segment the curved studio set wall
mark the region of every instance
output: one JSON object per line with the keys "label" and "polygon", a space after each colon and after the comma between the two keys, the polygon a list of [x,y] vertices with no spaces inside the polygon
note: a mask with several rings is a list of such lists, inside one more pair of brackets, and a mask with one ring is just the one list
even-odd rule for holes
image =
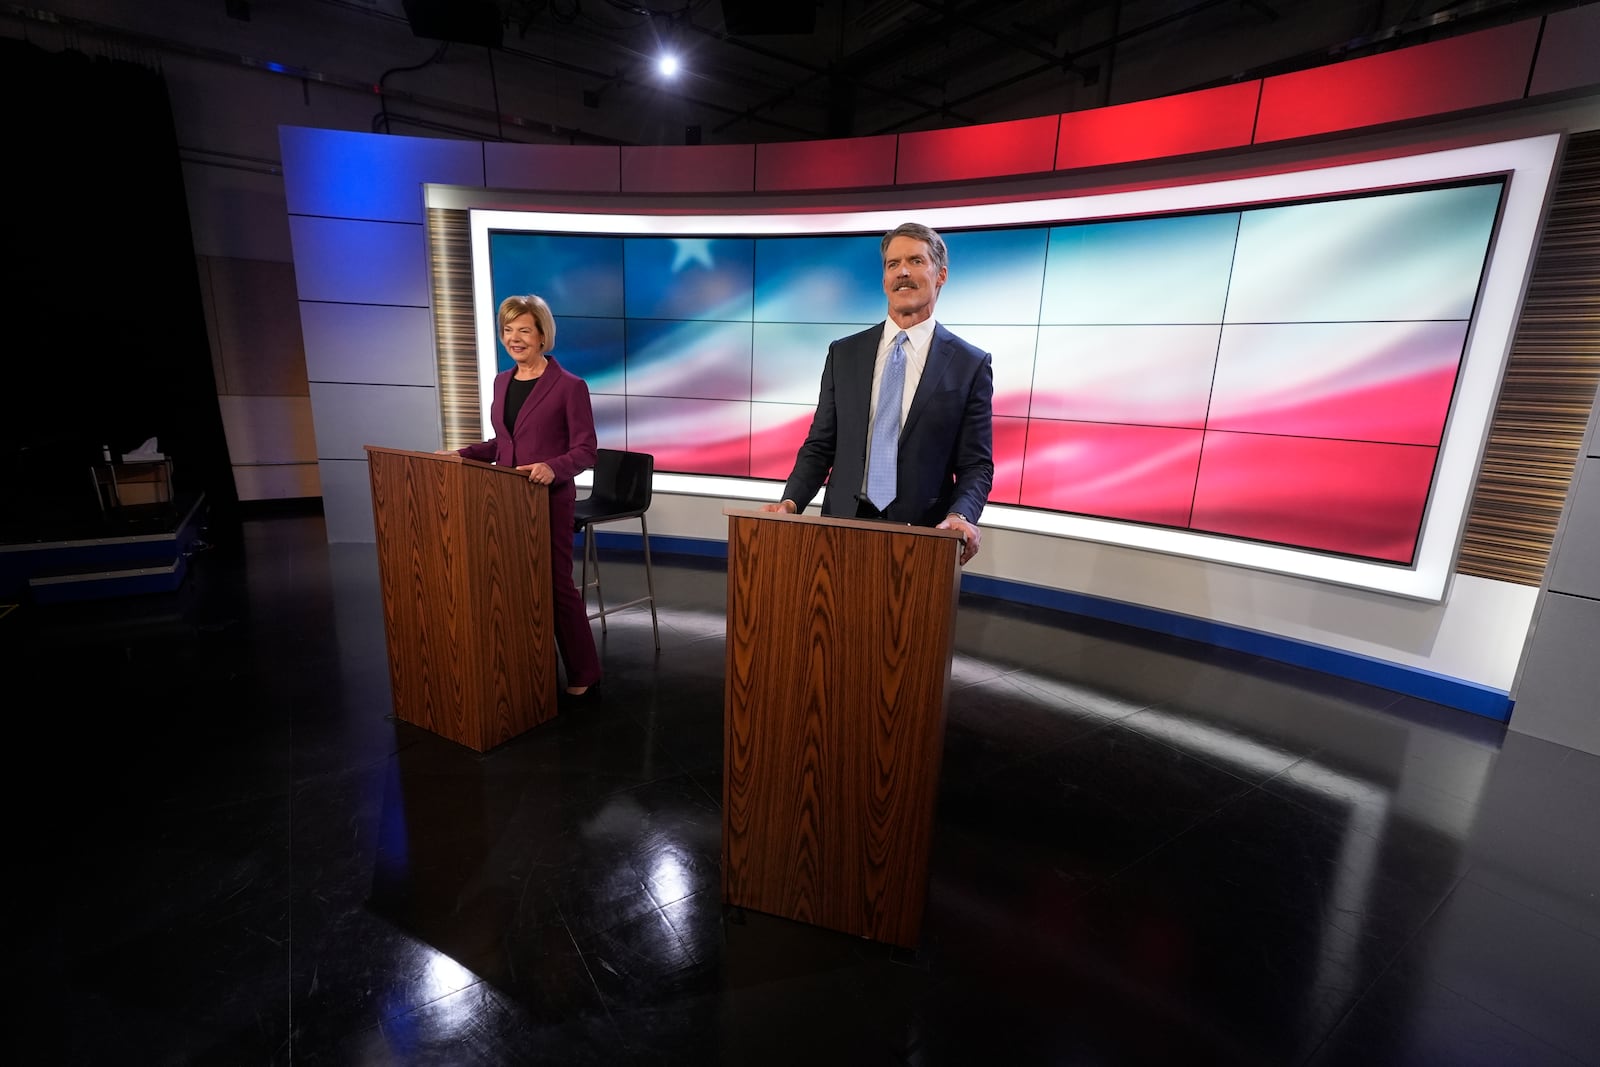
{"label": "curved studio set wall", "polygon": [[[723,508],[774,499],[808,422],[827,341],[882,319],[876,238],[898,222],[916,218],[947,235],[953,265],[937,318],[995,354],[996,486],[984,518],[985,550],[963,576],[968,588],[1150,625],[1360,677],[1502,718],[1538,589],[1452,572],[1559,145],[1559,136],[1414,137],[1352,155],[1348,146],[1242,170],[1184,168],[1125,189],[1126,171],[1060,169],[1071,115],[931,134],[985,137],[1015,158],[1049,125],[1049,160],[1000,160],[1016,173],[1048,175],[1010,188],[979,180],[924,186],[903,176],[927,146],[920,134],[796,145],[634,149],[443,142],[286,128],[283,135],[297,273],[330,540],[372,539],[363,444],[437,448],[451,392],[468,391],[485,434],[488,382],[505,363],[495,344],[494,307],[510,291],[549,296],[560,326],[556,355],[591,383],[601,445],[655,452],[659,472],[651,532],[692,550],[725,539]],[[1230,100],[1265,85],[1192,93],[1188,105],[1226,117]],[[445,318],[458,318],[470,300],[468,351],[449,359]],[[471,279],[447,316],[441,278],[467,265]],[[887,164],[888,181],[852,180],[875,159]],[[767,161],[814,160],[761,173]],[[1254,141],[1271,113],[1256,107]],[[466,219],[453,237],[439,218]]]}

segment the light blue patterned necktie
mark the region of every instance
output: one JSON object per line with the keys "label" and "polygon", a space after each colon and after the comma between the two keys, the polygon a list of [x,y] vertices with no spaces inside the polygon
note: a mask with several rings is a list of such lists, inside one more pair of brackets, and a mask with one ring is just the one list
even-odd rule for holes
{"label": "light blue patterned necktie", "polygon": [[878,406],[873,419],[869,452],[867,498],[880,511],[885,510],[897,495],[897,456],[906,360],[905,345],[908,339],[905,330],[895,336],[880,382]]}

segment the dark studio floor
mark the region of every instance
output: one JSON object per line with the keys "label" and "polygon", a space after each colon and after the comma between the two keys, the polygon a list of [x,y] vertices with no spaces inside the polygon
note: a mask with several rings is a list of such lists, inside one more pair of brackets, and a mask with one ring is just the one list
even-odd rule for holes
{"label": "dark studio floor", "polygon": [[[648,611],[614,617],[602,653],[608,673],[600,706],[568,713],[483,756],[392,719],[374,546],[326,544],[320,516],[250,518],[239,542],[202,552],[178,594],[13,611],[0,620],[11,753],[11,1062],[22,1064],[1394,1064],[1485,1065],[1600,1064],[1600,759],[1520,735],[1486,719],[1233,652],[983,598],[962,599],[923,941],[911,952],[751,912],[723,912],[719,892],[725,572],[721,561],[657,556],[662,652],[652,649]],[[614,599],[643,586],[638,556],[608,554],[605,573]]]}

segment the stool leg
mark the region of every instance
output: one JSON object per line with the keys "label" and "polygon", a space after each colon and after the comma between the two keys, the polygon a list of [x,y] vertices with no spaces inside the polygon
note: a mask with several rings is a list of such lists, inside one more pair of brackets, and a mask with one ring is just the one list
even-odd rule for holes
{"label": "stool leg", "polygon": [[590,583],[589,576],[589,565],[590,543],[592,535],[592,527],[588,524],[584,524],[583,532],[580,594],[582,598],[586,615],[588,614],[588,599]]}
{"label": "stool leg", "polygon": [[656,651],[660,651],[659,629],[657,620],[655,595],[653,581],[653,571],[650,554],[649,539],[645,515],[640,514],[643,551],[654,639]]}
{"label": "stool leg", "polygon": [[586,553],[592,561],[594,574],[594,585],[599,618],[601,622],[602,634],[607,633],[606,611],[603,601],[603,593],[597,547],[595,540],[592,525],[586,545]]}

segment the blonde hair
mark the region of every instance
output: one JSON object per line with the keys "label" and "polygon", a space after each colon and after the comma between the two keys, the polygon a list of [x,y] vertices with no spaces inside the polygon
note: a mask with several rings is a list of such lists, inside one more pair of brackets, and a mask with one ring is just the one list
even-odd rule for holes
{"label": "blonde hair", "polygon": [[542,342],[541,353],[547,353],[553,348],[556,334],[556,328],[552,313],[546,301],[537,294],[509,296],[501,302],[498,312],[498,322],[502,333],[509,322],[525,314],[531,314],[541,335]]}

